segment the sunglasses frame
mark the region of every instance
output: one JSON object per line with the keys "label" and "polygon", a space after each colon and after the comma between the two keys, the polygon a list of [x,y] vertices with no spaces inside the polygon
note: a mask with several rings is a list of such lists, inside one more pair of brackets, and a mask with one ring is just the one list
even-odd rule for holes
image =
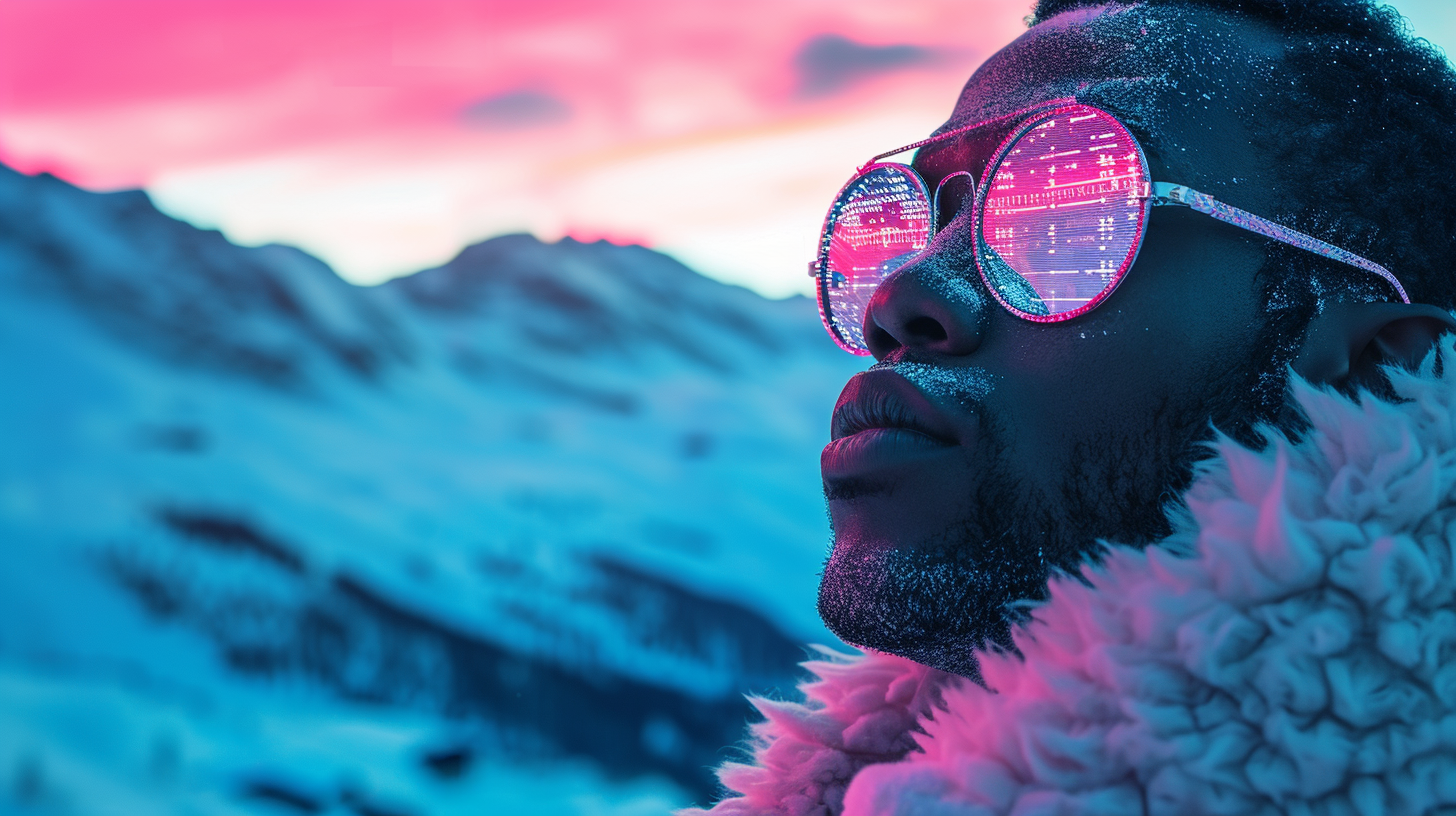
{"label": "sunglasses frame", "polygon": [[[809,275],[816,278],[817,302],[825,328],[840,347],[861,357],[872,353],[839,331],[837,318],[829,304],[831,270],[828,262],[831,239],[848,190],[878,168],[892,168],[917,181],[929,208],[929,230],[926,237],[926,247],[942,227],[938,222],[941,189],[948,180],[967,174],[975,183],[972,228],[976,242],[975,261],[984,286],[1003,308],[1022,319],[1042,323],[1062,322],[1080,316],[1104,302],[1124,279],[1135,262],[1147,230],[1146,222],[1152,206],[1182,206],[1258,235],[1350,265],[1382,278],[1393,287],[1402,302],[1411,303],[1400,281],[1383,266],[1314,237],[1242,210],[1184,185],[1167,182],[1143,182],[1144,188],[1137,197],[1145,201],[1136,239],[1120,269],[1100,293],[1080,307],[1057,314],[1043,315],[1029,314],[1009,303],[992,283],[984,270],[981,228],[991,180],[1013,146],[1035,127],[1055,116],[1080,111],[1108,117],[1127,133],[1138,153],[1145,180],[1150,177],[1145,152],[1135,135],[1112,113],[1067,97],[1025,108],[1003,116],[957,128],[873,157],[841,188],[824,220],[817,259],[809,263]],[[986,163],[981,180],[968,170],[956,171],[940,180],[933,194],[924,178],[908,164],[881,160],[1010,121],[1016,121]],[[886,274],[877,287],[911,262],[913,258]]]}

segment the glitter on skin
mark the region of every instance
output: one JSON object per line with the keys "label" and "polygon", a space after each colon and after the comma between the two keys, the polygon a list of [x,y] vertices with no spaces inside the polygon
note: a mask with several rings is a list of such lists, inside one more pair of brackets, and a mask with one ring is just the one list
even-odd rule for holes
{"label": "glitter on skin", "polygon": [[948,274],[938,270],[936,274],[922,276],[922,280],[937,289],[941,295],[951,302],[969,308],[978,308],[987,303],[979,287],[962,275]]}
{"label": "glitter on skin", "polygon": [[938,402],[966,409],[973,409],[992,392],[994,375],[979,367],[950,367],[914,362],[897,362],[888,360],[872,366],[872,370],[890,369],[904,377],[925,394]]}

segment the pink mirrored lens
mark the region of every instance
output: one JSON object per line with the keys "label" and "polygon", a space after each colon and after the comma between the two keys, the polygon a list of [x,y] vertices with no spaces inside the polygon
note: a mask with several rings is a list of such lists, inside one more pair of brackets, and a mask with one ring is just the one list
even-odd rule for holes
{"label": "pink mirrored lens", "polygon": [[1110,294],[1135,259],[1147,215],[1145,162],[1133,136],[1109,114],[1091,108],[1076,107],[1040,120],[1013,141],[993,171],[981,212],[977,260],[989,288],[1005,306],[1033,320],[1061,320],[1081,314]]}
{"label": "pink mirrored lens", "polygon": [[926,247],[931,233],[930,202],[924,182],[905,165],[883,164],[873,166],[845,186],[829,213],[819,275],[819,299],[826,326],[841,346],[857,354],[868,354],[862,328],[867,306],[875,290],[886,277]]}

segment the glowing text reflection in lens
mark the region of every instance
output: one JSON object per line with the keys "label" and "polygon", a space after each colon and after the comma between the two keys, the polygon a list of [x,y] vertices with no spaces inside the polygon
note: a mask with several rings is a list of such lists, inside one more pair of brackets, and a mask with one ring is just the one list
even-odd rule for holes
{"label": "glowing text reflection in lens", "polygon": [[1027,129],[1005,150],[994,171],[983,206],[978,239],[978,260],[990,289],[1006,306],[1033,319],[1066,319],[1086,311],[1109,294],[1133,262],[1146,218],[1146,169],[1140,149],[1126,128],[1103,112],[1080,107],[1051,115]]}
{"label": "glowing text reflection in lens", "polygon": [[819,297],[826,324],[840,346],[859,354],[869,353],[863,335],[863,322],[870,298],[883,279],[927,247],[931,229],[929,196],[922,180],[906,167],[894,164],[875,165],[854,179],[841,192],[830,211],[826,243],[822,249]]}

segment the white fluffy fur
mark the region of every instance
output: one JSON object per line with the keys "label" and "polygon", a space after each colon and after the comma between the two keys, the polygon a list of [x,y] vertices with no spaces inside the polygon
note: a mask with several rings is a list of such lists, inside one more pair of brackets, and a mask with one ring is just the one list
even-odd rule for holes
{"label": "white fluffy fur", "polygon": [[803,687],[806,704],[757,701],[767,720],[754,727],[754,764],[725,766],[723,784],[741,795],[719,802],[713,814],[955,814],[959,816],[1058,814],[1456,814],[1456,395],[1456,349],[1448,338],[1417,373],[1390,372],[1400,404],[1367,397],[1360,403],[1298,383],[1294,392],[1314,426],[1299,445],[1278,437],[1261,453],[1224,439],[1185,497],[1188,509],[1163,547],[1113,549],[1101,566],[1084,571],[1090,586],[1071,579],[1053,582],[1049,599],[1014,636],[1023,657],[987,654],[981,664],[991,691],[883,654],[807,665],[820,679]]}

